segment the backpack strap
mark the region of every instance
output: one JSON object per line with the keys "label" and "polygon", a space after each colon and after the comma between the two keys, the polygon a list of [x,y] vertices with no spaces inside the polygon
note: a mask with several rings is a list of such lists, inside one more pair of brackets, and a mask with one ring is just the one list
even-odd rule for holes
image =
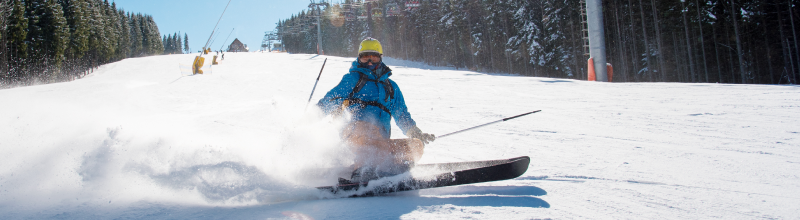
{"label": "backpack strap", "polygon": [[386,101],[388,102],[390,98],[394,99],[394,91],[390,81],[389,82],[388,78],[385,80],[380,82],[384,85],[384,87],[386,95],[385,100]]}
{"label": "backpack strap", "polygon": [[349,98],[353,98],[356,93],[360,91],[367,82],[368,81],[374,81],[370,79],[363,73],[359,73],[359,79],[351,92],[350,92],[348,96]]}
{"label": "backpack strap", "polygon": [[348,96],[349,98],[353,98],[355,94],[359,92],[368,81],[371,82],[376,82],[376,86],[379,81],[384,86],[385,94],[385,101],[387,101],[388,102],[390,98],[394,99],[394,91],[390,81],[387,79],[381,81],[370,79],[366,74],[362,73],[359,72],[359,79],[355,86],[351,92]]}
{"label": "backpack strap", "polygon": [[362,107],[362,108],[366,106],[367,105],[375,106],[381,109],[390,115],[391,115],[391,113],[389,109],[387,107],[376,101],[364,101],[360,99],[354,98],[349,98],[350,106],[351,105],[355,104],[363,106]]}
{"label": "backpack strap", "polygon": [[381,81],[371,79],[363,73],[359,73],[359,79],[351,92],[349,93],[348,97],[343,99],[348,101],[350,105],[355,104],[361,105],[363,109],[365,105],[375,106],[381,109],[387,113],[391,115],[391,111],[385,106],[379,102],[375,101],[364,101],[360,99],[354,97],[364,86],[368,82],[372,82],[376,83],[376,87],[379,82],[383,84],[386,95],[384,100],[388,102],[390,98],[394,98],[394,93],[393,88],[391,84],[388,79]]}

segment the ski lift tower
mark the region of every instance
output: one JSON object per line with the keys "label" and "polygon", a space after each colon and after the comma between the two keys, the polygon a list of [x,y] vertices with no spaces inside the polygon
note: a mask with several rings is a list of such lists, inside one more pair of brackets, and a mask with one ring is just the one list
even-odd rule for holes
{"label": "ski lift tower", "polygon": [[[271,49],[273,45],[273,41],[277,41],[282,43],[282,39],[280,35],[278,34],[277,30],[271,32],[273,33],[271,34],[269,39],[270,43],[270,44]],[[271,53],[271,50],[270,51]]]}
{"label": "ski lift tower", "polygon": [[265,35],[262,41],[261,50],[264,51],[268,49],[270,50],[267,52],[272,52],[272,42],[275,41],[280,41],[280,39],[277,29],[273,31],[265,32]]}
{"label": "ski lift tower", "polygon": [[602,8],[602,0],[586,0],[586,10],[589,44],[589,51],[593,64],[588,68],[594,68],[596,79],[596,81],[607,82],[609,81],[607,73],[607,64],[605,44]]}
{"label": "ski lift tower", "polygon": [[311,2],[308,7],[315,12],[315,16],[317,19],[316,27],[317,26],[318,43],[317,47],[318,51],[318,55],[324,55],[324,52],[322,48],[321,31],[321,23],[322,7],[327,7],[330,5],[324,0],[320,0],[320,3],[316,3],[315,0],[310,0]]}
{"label": "ski lift tower", "polygon": [[265,34],[262,40],[261,49],[260,49],[262,53],[266,50],[268,49],[268,44],[270,32],[265,32]]}

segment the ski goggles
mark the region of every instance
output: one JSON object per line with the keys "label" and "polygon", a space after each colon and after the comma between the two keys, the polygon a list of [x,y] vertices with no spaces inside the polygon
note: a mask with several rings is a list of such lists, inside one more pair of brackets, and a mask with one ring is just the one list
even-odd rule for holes
{"label": "ski goggles", "polygon": [[377,63],[381,62],[381,58],[380,54],[376,53],[363,53],[358,58],[360,63],[366,63],[370,62],[373,63]]}

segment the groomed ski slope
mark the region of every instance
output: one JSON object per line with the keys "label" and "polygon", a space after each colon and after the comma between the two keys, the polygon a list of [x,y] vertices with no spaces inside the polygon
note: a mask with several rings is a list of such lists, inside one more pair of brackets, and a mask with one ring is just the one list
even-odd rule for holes
{"label": "groomed ski slope", "polygon": [[[351,156],[337,141],[340,122],[324,117],[306,103],[324,58],[329,58],[313,99],[313,104],[339,81],[354,58],[268,53],[228,53],[211,74],[181,77],[178,63],[189,64],[195,55],[175,55],[128,59],[103,66],[88,77],[70,82],[0,90],[0,219],[437,219],[441,218],[520,219],[800,219],[800,87],[794,86],[654,83],[605,83],[481,73],[436,67],[406,61],[387,59],[415,120],[424,132],[442,134],[534,110],[542,112],[445,138],[428,145],[421,163],[468,161],[530,156],[532,160],[528,173],[514,180],[436,189],[373,198],[332,198],[312,187],[336,183],[335,178],[310,179],[304,176],[307,170],[344,165]],[[404,137],[394,124],[393,138]]]}

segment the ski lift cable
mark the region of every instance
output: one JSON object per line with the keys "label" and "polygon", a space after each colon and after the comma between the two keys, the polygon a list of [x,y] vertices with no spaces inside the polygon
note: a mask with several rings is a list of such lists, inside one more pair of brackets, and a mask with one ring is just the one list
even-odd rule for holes
{"label": "ski lift cable", "polygon": [[218,25],[225,13],[232,0],[229,0],[229,2],[227,4],[214,28],[215,29],[212,29],[212,32],[203,48],[203,49],[207,49],[208,48],[208,44],[210,43],[215,31],[214,30],[216,30]]}
{"label": "ski lift cable", "polygon": [[235,29],[234,27],[230,33],[229,32],[228,38],[227,36],[224,42],[223,40],[223,43],[219,50],[220,51],[221,51],[227,41],[232,34],[232,33]]}
{"label": "ski lift cable", "polygon": [[[208,45],[213,45],[213,44],[219,35],[219,31],[218,33],[219,28],[214,32],[218,32],[213,36],[211,43]],[[209,47],[210,49],[210,46]]]}

